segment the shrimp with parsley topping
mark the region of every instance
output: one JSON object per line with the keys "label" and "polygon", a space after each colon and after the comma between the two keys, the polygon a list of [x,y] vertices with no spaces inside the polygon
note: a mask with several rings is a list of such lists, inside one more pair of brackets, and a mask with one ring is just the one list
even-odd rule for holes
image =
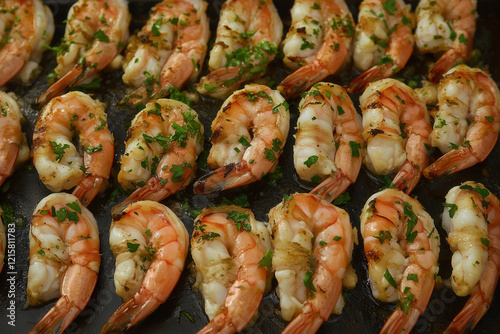
{"label": "shrimp with parsley topping", "polygon": [[[108,128],[107,117],[104,104],[94,100],[88,95],[82,92],[74,91],[53,99],[43,108],[38,117],[33,136],[32,155],[34,165],[42,182],[52,191],[56,192],[76,186],[73,192],[86,207],[99,192],[109,177],[114,158],[114,139]],[[77,135],[79,139],[79,145],[75,145],[72,140]],[[83,150],[83,158],[79,153],[77,147]]]}
{"label": "shrimp with parsley topping", "polygon": [[299,104],[300,115],[297,121],[297,132],[295,136],[296,140],[294,147],[294,164],[298,175],[303,180],[315,183],[321,183],[311,192],[331,202],[344,191],[348,186],[356,181],[362,162],[362,149],[363,145],[361,119],[345,89],[337,85],[323,82],[316,84],[307,92]]}
{"label": "shrimp with parsley topping", "polygon": [[354,21],[351,13],[344,0],[296,0],[292,9],[292,24],[283,44],[284,62],[287,67],[296,70],[279,84],[278,89],[286,99],[295,98],[315,83],[336,72],[349,56],[354,34]]}
{"label": "shrimp with parsley topping", "polygon": [[353,248],[353,240],[355,236],[347,212],[323,200],[312,194],[296,194],[286,197],[282,202],[270,210],[268,214],[274,248],[272,264],[278,284],[277,293],[280,299],[281,315],[285,321],[291,321],[282,333],[315,333],[324,321],[328,320],[334,309],[336,314],[340,314],[345,302],[341,293],[343,284],[352,289],[357,283],[357,277],[350,264]]}
{"label": "shrimp with parsley topping", "polygon": [[11,0],[4,0],[0,4],[0,86],[3,86],[13,78],[16,78],[25,83],[41,72],[42,68],[39,64],[45,49],[43,45],[50,44],[53,36],[55,27],[52,12],[41,0],[29,0],[25,1]]}
{"label": "shrimp with parsley topping", "polygon": [[27,296],[28,305],[35,306],[40,305],[55,298],[59,298],[55,305],[49,311],[38,323],[30,333],[62,333],[86,306],[96,285],[101,260],[99,249],[99,233],[96,220],[90,211],[86,209],[74,195],[63,193],[56,193],[46,197],[39,202],[32,216],[29,234],[30,246],[30,264],[28,273]]}
{"label": "shrimp with parsley topping", "polygon": [[196,79],[201,69],[206,53],[210,32],[206,13],[207,3],[201,0],[166,0],[155,5],[148,21],[141,31],[132,37],[128,45],[123,65],[124,70],[123,81],[128,85],[139,88],[125,97],[119,104],[136,105],[147,100],[159,98],[166,96],[174,90],[182,87],[186,81]]}
{"label": "shrimp with parsley topping", "polygon": [[221,10],[214,47],[210,53],[209,66],[211,73],[201,79],[197,87],[198,92],[215,98],[224,99],[246,82],[266,74],[267,66],[275,57],[277,53],[277,48],[281,40],[283,31],[283,25],[272,0],[227,0],[223,5]]}
{"label": "shrimp with parsley topping", "polygon": [[184,103],[169,99],[158,99],[148,103],[144,109],[136,115],[127,133],[125,152],[121,159],[121,167],[117,178],[123,189],[132,189],[139,187],[124,201],[112,209],[113,214],[117,214],[129,204],[135,201],[146,199],[160,201],[170,195],[186,187],[195,176],[197,158],[203,149],[203,135],[204,129],[198,118],[198,114]]}
{"label": "shrimp with parsley topping", "polygon": [[263,222],[257,221],[251,211],[237,206],[223,206],[217,207],[205,208],[195,220],[193,233],[191,241],[191,253],[196,266],[197,274],[197,281],[201,283],[202,291],[205,302],[205,309],[210,321],[198,334],[221,333],[233,333],[241,331],[254,316],[257,311],[265,291],[270,288],[270,275],[269,277],[271,244],[269,232]]}
{"label": "shrimp with parsley topping", "polygon": [[451,189],[446,196],[445,208],[443,214],[443,226],[448,233],[448,242],[453,252],[452,263],[453,268],[451,282],[453,289],[458,296],[471,295],[461,311],[446,330],[445,333],[460,333],[474,328],[487,311],[492,301],[500,273],[500,200],[480,183],[468,181]]}
{"label": "shrimp with parsley topping", "polygon": [[360,98],[360,104],[363,114],[363,138],[366,144],[364,162],[368,169],[376,174],[386,174],[397,172],[393,182],[397,189],[402,190],[409,194],[419,182],[422,172],[429,162],[429,157],[427,152],[430,148],[430,143],[428,137],[431,131],[431,126],[428,113],[425,105],[411,88],[395,79],[383,79],[370,84]]}
{"label": "shrimp with parsley topping", "polygon": [[79,0],[69,9],[65,33],[60,46],[56,47],[58,65],[55,69],[55,73],[60,79],[49,87],[46,92],[37,99],[38,104],[43,105],[54,97],[59,95],[68,87],[73,87],[108,67],[118,55],[127,42],[129,35],[129,23],[131,18],[126,0]]}
{"label": "shrimp with parsley topping", "polygon": [[452,68],[458,63],[467,62],[471,59],[474,36],[476,28],[477,10],[477,0],[421,0],[416,10],[417,18],[417,25],[415,33],[415,41],[417,49],[422,53],[431,53],[441,55],[428,74],[429,80],[434,83],[438,82],[443,74]]}
{"label": "shrimp with parsley topping", "polygon": [[367,259],[372,293],[376,299],[386,302],[400,302],[381,330],[380,333],[410,333],[421,314],[423,314],[430,298],[438,271],[438,263],[440,239],[433,220],[417,200],[396,189],[386,189],[371,196],[362,210],[360,230],[363,238],[364,250]]}
{"label": "shrimp with parsley topping", "polygon": [[485,160],[493,149],[497,141],[500,128],[500,92],[496,83],[486,72],[475,68],[471,68],[466,65],[458,65],[446,73],[440,81],[438,92],[438,110],[436,114],[432,131],[430,135],[432,146],[438,147],[444,155],[426,168],[423,172],[425,177],[432,178],[453,173],[465,169]]}
{"label": "shrimp with parsley topping", "polygon": [[151,201],[141,201],[130,204],[122,213],[114,216],[110,231],[110,245],[116,260],[116,267],[114,279],[117,294],[123,299],[124,303],[112,316],[102,329],[101,333],[113,333],[125,331],[149,315],[160,305],[165,302],[177,283],[183,270],[189,244],[189,238],[188,233],[182,221],[167,207],[157,202]]}
{"label": "shrimp with parsley topping", "polygon": [[273,90],[264,85],[250,84],[232,94],[223,104],[212,124],[211,148],[207,161],[210,166],[217,169],[201,177],[194,185],[194,191],[198,194],[210,193],[240,186],[260,180],[270,172],[274,171],[278,163],[278,159],[283,150],[289,129],[290,117],[287,103],[278,91]]}
{"label": "shrimp with parsley topping", "polygon": [[412,31],[414,21],[410,3],[406,4],[403,0],[365,0],[360,3],[358,24],[356,28],[354,47],[354,66],[363,73],[352,82],[348,90],[351,94],[361,92],[370,82],[390,77],[402,69],[410,58],[414,48],[414,39]]}

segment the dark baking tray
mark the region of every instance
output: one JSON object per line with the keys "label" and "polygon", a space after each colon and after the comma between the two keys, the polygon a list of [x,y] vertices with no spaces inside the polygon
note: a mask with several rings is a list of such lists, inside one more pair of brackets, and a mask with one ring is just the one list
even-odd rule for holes
{"label": "dark baking tray", "polygon": [[[119,157],[123,152],[126,127],[136,113],[130,109],[117,110],[116,105],[127,91],[121,80],[121,72],[103,74],[102,89],[93,91],[94,97],[108,103],[109,126],[115,137],[116,147],[115,160],[109,188],[89,205],[99,224],[102,260],[97,286],[86,308],[68,328],[67,333],[97,333],[122,302],[113,289],[114,258],[109,247],[110,208],[126,197],[123,195],[111,202],[111,192],[115,188]],[[51,192],[40,182],[32,164],[28,163],[13,174],[0,191],[0,203],[12,203],[19,218],[16,229],[15,299],[9,297],[8,270],[6,266],[0,276],[0,333],[27,333],[54,304],[54,302],[38,307],[25,308],[29,250],[28,231],[32,212],[38,202]],[[310,188],[299,182],[293,167],[293,136],[298,115],[296,104],[292,104],[290,133],[284,152],[279,161],[284,176],[271,186],[268,177],[257,183],[218,194],[194,195],[191,186],[162,202],[176,212],[191,233],[193,228],[193,219],[188,212],[213,204],[220,204],[223,198],[231,199],[241,193],[247,194],[250,205],[258,219],[266,222],[269,209],[281,201],[284,194],[307,192]],[[434,219],[442,240],[440,259],[440,277],[449,278],[451,270],[449,250],[441,224],[442,203],[448,190],[466,180],[482,182],[493,192],[500,196],[500,146],[498,143],[491,154],[483,163],[461,172],[435,180],[422,179],[412,195],[418,198]],[[376,301],[371,295],[368,284],[366,262],[361,244],[354,248],[352,263],[358,275],[358,283],[354,291],[348,291],[347,302],[342,315],[330,317],[329,321],[323,324],[318,333],[378,333],[395,306]],[[169,299],[144,321],[129,331],[129,333],[194,333],[208,322],[200,295],[192,289],[192,258],[188,255],[186,267],[180,280]],[[500,32],[500,2],[493,0],[479,0],[478,11],[480,16],[474,46],[482,52],[482,67],[489,69],[496,82],[500,82],[500,44],[494,35]],[[441,333],[463,306],[467,298],[455,296],[450,289],[436,286],[426,311],[417,322],[413,333]],[[39,78],[27,85],[8,84],[6,89],[19,95],[24,102],[22,110],[28,121],[24,128],[31,142],[38,111],[33,102],[48,86],[45,75],[56,66],[54,52],[46,52],[43,62],[44,72]],[[370,175],[363,167],[356,183],[347,190],[353,199],[343,206],[350,216],[352,225],[359,228],[359,214],[367,198],[382,187],[384,183]],[[278,315],[279,302],[274,290],[262,300],[256,323],[243,331],[247,333],[278,333],[287,325]],[[491,308],[475,329],[474,333],[500,333],[500,293],[497,289]],[[206,149],[209,149],[210,124],[222,102],[201,96],[193,108],[197,110],[205,127]],[[142,26],[147,18],[149,10],[156,1],[129,0],[132,16],[131,31]],[[73,1],[47,1],[54,13],[57,24],[56,36],[52,45],[56,45],[62,36],[66,14]],[[425,72],[425,63],[431,60],[431,56],[413,56],[408,65],[397,77],[406,79]],[[208,11],[212,31],[214,33],[223,0],[209,1]],[[274,0],[287,30],[290,20],[291,0]],[[347,86],[358,73],[348,66],[346,70],[327,80]],[[289,73],[278,58],[271,66],[270,77],[277,83]],[[11,300],[15,300],[15,327],[8,325],[8,307]],[[353,15],[357,17],[358,1],[348,1]],[[198,171],[198,177],[209,171],[203,168]],[[358,95],[353,95],[356,107]],[[187,89],[193,91],[193,86],[187,85]],[[193,317],[192,323],[185,313]],[[182,207],[185,202],[189,208]]]}

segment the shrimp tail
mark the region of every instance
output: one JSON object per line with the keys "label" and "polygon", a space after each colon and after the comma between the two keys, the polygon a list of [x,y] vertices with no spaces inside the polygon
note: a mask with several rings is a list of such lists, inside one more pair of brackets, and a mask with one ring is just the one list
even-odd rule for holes
{"label": "shrimp tail", "polygon": [[280,92],[287,100],[298,96],[307,89],[313,85],[313,84],[322,80],[330,74],[327,68],[319,61],[315,60],[310,64],[302,67],[288,76],[279,84],[277,88]]}
{"label": "shrimp tail", "polygon": [[409,195],[418,183],[422,175],[422,171],[410,161],[406,160],[403,164],[394,178],[393,182],[392,182],[397,189],[402,191]]}
{"label": "shrimp tail", "polygon": [[36,105],[42,106],[44,105],[53,98],[61,94],[66,88],[71,86],[82,75],[83,71],[83,66],[76,66],[72,68],[72,69],[56,82],[49,87],[46,92],[41,95],[36,101]]}
{"label": "shrimp tail", "polygon": [[158,308],[158,306],[162,304],[162,302],[150,295],[144,296],[139,293],[126,302],[114,313],[101,330],[100,334],[109,333],[121,333],[134,325]]}
{"label": "shrimp tail", "polygon": [[425,177],[430,179],[445,175],[451,174],[467,168],[472,166],[480,162],[472,153],[471,149],[468,147],[459,147],[457,150],[451,151],[447,153],[435,161],[435,162],[424,169],[423,173]]}
{"label": "shrimp tail", "polygon": [[97,273],[87,267],[79,265],[74,265],[66,271],[61,290],[62,296],[46,315],[42,318],[29,334],[33,334],[54,333],[54,332],[63,333],[64,331],[85,307],[93,291],[97,281]]}
{"label": "shrimp tail", "polygon": [[53,333],[57,332],[62,334],[66,328],[76,317],[81,311],[78,307],[71,302],[66,296],[62,296],[55,305],[38,323],[33,330],[30,331],[29,334],[34,334]]}
{"label": "shrimp tail", "polygon": [[150,179],[146,185],[136,190],[125,200],[111,209],[112,215],[120,214],[128,205],[141,200],[147,200],[160,201],[172,194],[172,192],[165,188],[162,184],[162,178],[156,175]]}
{"label": "shrimp tail", "polygon": [[485,297],[481,294],[477,294],[470,297],[465,306],[462,310],[454,319],[444,332],[446,334],[452,334],[472,331],[472,330],[487,311],[489,308],[489,303],[485,301]]}
{"label": "shrimp tail", "polygon": [[106,179],[96,176],[89,176],[91,177],[86,177],[81,180],[74,189],[72,195],[77,196],[84,206],[88,206],[95,197],[99,192]]}
{"label": "shrimp tail", "polygon": [[26,62],[22,57],[11,55],[6,56],[8,57],[2,57],[1,62],[6,65],[0,66],[0,86],[4,85],[12,79],[24,66]]}
{"label": "shrimp tail", "polygon": [[199,331],[198,330],[197,334],[230,334],[234,333],[238,331],[234,324],[233,324],[227,319],[227,315],[223,314],[218,314],[212,321]]}
{"label": "shrimp tail", "polygon": [[207,95],[215,98],[222,99],[226,97],[248,80],[251,80],[259,76],[258,74],[246,74],[248,73],[239,74],[242,69],[240,66],[233,66],[231,67],[218,69],[211,72],[207,75],[201,78],[197,86],[197,91],[201,94]]}
{"label": "shrimp tail", "polygon": [[150,100],[167,96],[169,88],[174,85],[168,84],[163,87],[155,83],[153,87],[143,85],[131,93],[126,95],[118,104],[119,106],[126,105],[132,107],[138,106],[139,105]]}
{"label": "shrimp tail", "polygon": [[326,179],[313,189],[310,193],[318,196],[322,198],[331,202],[333,201],[349,187],[356,180],[350,180],[346,174],[345,174],[339,169],[336,174],[331,176]]}
{"label": "shrimp tail", "polygon": [[206,194],[231,188],[240,186],[253,181],[255,177],[248,168],[246,161],[244,161],[237,163],[232,163],[214,170],[203,176],[194,184],[194,194]]}
{"label": "shrimp tail", "polygon": [[[316,333],[324,321],[319,315],[319,312],[315,314],[311,312],[309,313],[301,313],[291,321],[289,325],[285,329],[281,334],[312,334]],[[312,319],[310,318],[315,317]]]}
{"label": "shrimp tail", "polygon": [[377,80],[385,78],[388,76],[387,73],[392,73],[393,69],[398,66],[392,66],[388,67],[384,65],[376,65],[369,69],[365,72],[358,76],[350,85],[347,91],[352,94],[355,93],[359,93],[364,90],[369,83]]}
{"label": "shrimp tail", "polygon": [[380,332],[382,334],[397,334],[409,332],[414,326],[421,314],[419,310],[415,308],[409,308],[407,315],[401,308],[397,308],[391,315],[386,322]]}
{"label": "shrimp tail", "polygon": [[434,84],[438,83],[442,76],[458,62],[460,62],[464,60],[456,49],[450,49],[441,56],[431,69],[428,74],[428,79]]}

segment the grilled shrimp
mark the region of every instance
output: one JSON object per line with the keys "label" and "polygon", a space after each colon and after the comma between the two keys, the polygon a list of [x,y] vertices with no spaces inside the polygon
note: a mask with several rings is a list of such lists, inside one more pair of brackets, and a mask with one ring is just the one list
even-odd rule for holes
{"label": "grilled shrimp", "polygon": [[279,84],[278,89],[286,99],[295,98],[315,83],[320,81],[329,75],[334,74],[345,61],[350,53],[351,44],[354,33],[354,20],[344,0],[296,0],[292,9],[292,23],[289,31],[283,43],[284,62],[286,66],[297,71],[288,76]]}
{"label": "grilled shrimp", "polygon": [[479,69],[470,68],[465,65],[459,65],[445,74],[439,85],[438,96],[439,101],[438,108],[430,138],[432,146],[437,147],[445,154],[424,170],[424,176],[432,178],[453,173],[465,169],[485,160],[494,147],[500,130],[500,92],[496,84],[487,73]]}
{"label": "grilled shrimp", "polygon": [[151,16],[146,24],[138,34],[133,36],[127,48],[123,65],[124,71],[123,80],[126,84],[139,88],[124,98],[120,103],[134,105],[149,99],[161,98],[168,95],[173,87],[180,88],[188,79],[195,80],[200,72],[205,56],[210,32],[206,13],[207,3],[201,0],[166,0],[153,7]]}
{"label": "grilled shrimp", "polygon": [[500,200],[479,183],[469,181],[451,189],[446,196],[445,208],[443,214],[443,226],[448,232],[448,241],[454,253],[452,259],[453,270],[451,280],[453,289],[457,295],[464,296],[470,294],[469,299],[462,310],[455,318],[444,333],[460,333],[467,330],[471,331],[488,310],[491,304],[500,273]]}
{"label": "grilled shrimp", "polygon": [[420,0],[416,10],[417,18],[417,25],[415,33],[415,41],[417,49],[422,53],[427,53],[440,54],[440,57],[428,74],[429,79],[436,84],[439,81],[442,75],[455,66],[456,63],[466,62],[470,60],[472,56],[472,49],[474,36],[476,28],[477,10],[477,0]]}
{"label": "grilled shrimp", "polygon": [[25,83],[41,72],[40,62],[45,49],[43,45],[49,45],[52,39],[55,27],[52,12],[41,0],[32,0],[22,1],[6,0],[1,2],[0,7],[0,52],[0,86],[4,85],[15,77]]}
{"label": "grilled shrimp", "polygon": [[210,166],[217,169],[200,178],[194,185],[194,191],[198,194],[209,193],[236,187],[260,180],[268,173],[273,171],[282,152],[288,134],[290,117],[287,103],[279,93],[266,86],[254,84],[246,85],[244,89],[234,92],[223,104],[212,124],[212,146],[207,161]]}
{"label": "grilled shrimp", "polygon": [[283,25],[272,0],[228,0],[222,5],[214,46],[210,53],[209,66],[211,73],[201,79],[197,88],[198,92],[220,99],[226,98],[243,84],[248,81],[259,77],[265,74],[267,66],[276,57],[277,49],[282,37]]}
{"label": "grilled shrimp", "polygon": [[129,36],[128,26],[131,18],[126,0],[79,0],[69,9],[65,34],[59,47],[57,59],[58,65],[54,71],[60,79],[52,85],[37,99],[37,103],[42,105],[59,95],[68,87],[73,87],[95,74],[106,68],[119,54],[121,49],[125,46]]}
{"label": "grilled shrimp", "polygon": [[16,165],[24,162],[29,159],[29,154],[26,156],[23,152],[26,148],[29,152],[29,148],[26,139],[26,134],[21,131],[21,123],[25,121],[24,115],[22,113],[16,100],[10,95],[0,90],[0,187],[6,179],[10,176]]}
{"label": "grilled shrimp", "polygon": [[[74,91],[53,99],[43,108],[38,117],[34,132],[32,151],[33,162],[42,182],[52,191],[56,192],[76,186],[73,192],[82,202],[86,206],[93,200],[109,177],[114,157],[114,143],[112,134],[108,130],[104,104],[94,100],[86,94]],[[78,134],[79,136],[79,145],[84,151],[82,159],[71,139]]]}
{"label": "grilled shrimp", "polygon": [[296,140],[294,147],[294,163],[296,171],[302,180],[321,183],[311,192],[328,201],[332,201],[351,184],[355,182],[360,171],[362,160],[361,149],[363,144],[361,122],[361,117],[357,113],[347,92],[341,87],[334,84],[321,82],[314,85],[306,94],[299,104],[300,115],[297,121],[297,132],[295,136]]}
{"label": "grilled shrimp", "polygon": [[363,73],[352,82],[348,91],[352,93],[361,92],[370,82],[389,77],[403,69],[412,54],[414,46],[414,38],[412,32],[414,20],[410,5],[401,0],[392,1],[364,0],[360,5],[358,23],[356,29],[354,47],[354,66]]}
{"label": "grilled shrimp", "polygon": [[196,218],[191,243],[192,256],[197,268],[197,281],[201,283],[202,291],[205,301],[205,309],[210,321],[199,333],[232,333],[241,331],[254,316],[257,311],[265,290],[270,287],[268,277],[268,269],[262,264],[265,255],[271,250],[271,242],[269,233],[264,223],[257,221],[250,210],[235,206],[223,206],[219,207],[205,208],[200,215]]}
{"label": "grilled shrimp", "polygon": [[434,226],[433,220],[418,201],[395,189],[386,189],[371,196],[367,201],[362,211],[360,227],[364,242],[364,250],[367,259],[372,293],[375,298],[385,302],[400,302],[383,327],[380,333],[409,333],[426,307],[431,295],[438,270],[438,261],[440,241],[438,233]]}
{"label": "grilled shrimp", "polygon": [[189,245],[188,233],[182,221],[167,207],[157,202],[151,201],[141,201],[129,205],[123,212],[118,215],[114,216],[110,231],[110,245],[116,260],[116,268],[114,276],[116,291],[125,303],[115,312],[102,329],[101,333],[121,332],[129,328],[149,315],[160,305],[165,302],[175,286],[182,272]]}
{"label": "grilled shrimp", "polygon": [[281,314],[284,320],[288,321],[292,320],[282,333],[315,333],[324,321],[328,319],[337,303],[343,303],[342,290],[342,283],[347,271],[355,275],[350,265],[353,246],[353,232],[347,212],[328,203],[311,194],[295,194],[270,210],[269,215],[269,222],[272,232],[272,238],[274,249],[272,264],[278,284],[277,292],[280,299]]}
{"label": "grilled shrimp", "polygon": [[431,147],[428,137],[431,130],[431,125],[426,107],[411,88],[397,80],[391,79],[384,79],[370,84],[360,98],[360,103],[363,114],[363,138],[366,144],[364,162],[369,170],[377,174],[388,174],[398,171],[393,181],[397,189],[402,190],[409,194],[417,184],[421,177],[423,169],[428,165],[429,159],[427,151]]}
{"label": "grilled shrimp", "polygon": [[99,238],[97,223],[91,212],[86,209],[74,195],[63,193],[56,193],[48,196],[41,200],[35,209],[32,218],[29,236],[30,242],[30,265],[28,273],[27,298],[28,305],[37,306],[55,298],[59,298],[57,302],[51,309],[38,323],[30,333],[43,333],[62,332],[85,307],[88,302],[96,284],[100,265]]}
{"label": "grilled shrimp", "polygon": [[136,115],[127,133],[126,148],[121,160],[121,167],[118,176],[118,180],[124,189],[132,189],[139,186],[126,200],[112,209],[112,213],[118,214],[129,204],[136,201],[146,199],[160,201],[170,195],[186,187],[195,176],[197,158],[203,149],[203,127],[198,118],[198,113],[185,104],[176,100],[164,99],[159,99],[148,103],[144,109]]}

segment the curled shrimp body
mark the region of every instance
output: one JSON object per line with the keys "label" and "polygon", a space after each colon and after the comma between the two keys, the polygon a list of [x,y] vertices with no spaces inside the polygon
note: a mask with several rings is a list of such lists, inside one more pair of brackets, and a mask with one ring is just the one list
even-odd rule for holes
{"label": "curled shrimp body", "polygon": [[232,333],[241,331],[254,316],[257,311],[267,285],[268,269],[260,263],[264,256],[271,248],[271,242],[269,233],[264,223],[257,221],[250,210],[235,206],[224,206],[220,207],[205,208],[200,215],[196,218],[191,243],[191,253],[197,269],[197,280],[201,285],[205,303],[205,309],[210,321],[199,333]]}
{"label": "curled shrimp body", "polygon": [[399,305],[382,328],[381,333],[395,333],[410,332],[420,316],[425,310],[433,289],[437,272],[440,241],[438,233],[435,229],[433,220],[418,201],[395,189],[386,189],[371,196],[367,201],[362,211],[360,228],[364,243],[364,250],[368,263],[371,290],[374,297],[385,302],[394,302],[399,300]]}
{"label": "curled shrimp body", "polygon": [[306,94],[299,104],[300,115],[297,121],[297,130],[294,148],[294,163],[296,171],[302,180],[321,183],[311,192],[331,202],[351,184],[355,182],[360,170],[362,162],[361,149],[363,145],[361,119],[345,89],[337,85],[322,82],[314,85]]}
{"label": "curled shrimp body", "polygon": [[370,84],[360,98],[360,103],[363,114],[363,138],[366,144],[364,162],[369,170],[376,174],[386,174],[397,172],[393,182],[397,189],[403,190],[408,194],[414,189],[421,177],[422,172],[429,162],[427,151],[431,147],[428,138],[431,128],[428,112],[424,104],[411,88],[395,79],[384,79]]}
{"label": "curled shrimp body", "polygon": [[0,86],[4,85],[15,77],[23,82],[27,82],[33,77],[37,75],[41,72],[40,62],[45,49],[43,45],[50,45],[54,32],[54,22],[51,10],[40,0],[17,1],[11,0],[5,0],[0,5],[0,37],[2,41],[0,44]]}
{"label": "curled shrimp body", "polygon": [[203,135],[204,129],[198,118],[198,113],[185,104],[176,100],[164,99],[159,99],[148,103],[144,109],[136,115],[127,133],[125,152],[121,159],[121,167],[118,176],[118,180],[124,189],[132,189],[139,187],[123,202],[112,209],[113,213],[117,214],[132,202],[146,199],[160,201],[170,195],[186,187],[195,176],[197,156],[203,151]]}
{"label": "curled shrimp body", "polygon": [[348,91],[352,93],[361,92],[370,82],[390,77],[395,73],[404,68],[413,51],[414,45],[414,39],[412,31],[414,20],[410,5],[401,0],[392,1],[364,0],[360,5],[358,23],[356,27],[354,46],[354,66],[363,73],[352,82]]}
{"label": "curled shrimp body", "polygon": [[430,138],[432,145],[440,149],[445,154],[424,170],[424,175],[429,178],[450,174],[467,168],[485,160],[494,147],[500,130],[500,92],[496,84],[487,73],[479,69],[470,68],[465,65],[459,65],[445,74],[439,85],[438,94],[438,109]]}
{"label": "curled shrimp body", "polygon": [[15,98],[8,94],[0,90],[0,185],[11,175],[16,165],[29,159],[29,153],[27,157],[21,152],[26,148],[29,150],[26,140],[26,136],[21,129],[21,124],[25,119]]}
{"label": "curled shrimp body", "polygon": [[281,40],[283,32],[283,25],[272,0],[228,0],[222,5],[214,46],[210,53],[209,65],[210,73],[201,79],[197,87],[199,93],[220,99],[226,98],[243,84],[248,81],[259,77],[265,74],[267,66],[275,57],[277,53],[277,48]]}
{"label": "curled shrimp body", "polygon": [[416,10],[417,18],[417,25],[415,33],[415,41],[417,49],[422,53],[427,53],[440,54],[441,56],[431,69],[428,75],[430,81],[436,83],[440,80],[441,76],[458,63],[470,61],[472,54],[472,49],[474,36],[476,28],[477,10],[477,0],[440,0],[436,1],[426,0],[421,0],[418,5]]}
{"label": "curled shrimp body", "polygon": [[343,210],[334,206],[312,194],[295,194],[270,210],[269,215],[269,222],[272,232],[272,238],[274,249],[272,264],[278,284],[277,292],[280,299],[281,314],[284,320],[288,321],[292,320],[282,333],[315,333],[324,321],[328,319],[337,303],[344,301],[341,295],[343,281],[347,272],[352,271],[350,264],[353,247],[353,232],[348,214]]}
{"label": "curled shrimp body", "polygon": [[[94,100],[86,94],[79,92],[71,92],[62,96],[54,98],[43,108],[38,117],[34,132],[32,151],[33,163],[39,174],[41,181],[52,191],[56,192],[76,186],[72,193],[80,199],[84,205],[88,205],[97,194],[109,177],[114,157],[114,139],[107,126],[107,117],[103,103]],[[72,140],[75,135],[79,135],[79,146],[84,150],[83,159]]]}
{"label": "curled shrimp body", "polygon": [[65,33],[61,44],[58,48],[57,65],[55,72],[60,79],[52,85],[37,99],[37,103],[43,105],[54,97],[59,95],[68,87],[73,87],[95,74],[106,68],[118,55],[128,39],[129,35],[128,26],[131,18],[126,0],[109,0],[105,1],[93,0],[79,0],[69,9]]}
{"label": "curled shrimp body", "polygon": [[284,146],[288,134],[290,117],[287,104],[280,94],[266,86],[255,84],[249,84],[243,89],[233,93],[223,104],[212,124],[211,148],[207,161],[210,166],[217,169],[200,178],[194,185],[194,191],[199,194],[215,192],[236,187],[260,180],[268,173],[274,170]]}
{"label": "curled shrimp body", "polygon": [[124,104],[135,105],[146,100],[167,96],[172,88],[181,88],[186,81],[196,79],[201,69],[206,53],[210,32],[206,12],[207,2],[200,0],[166,0],[154,6],[149,20],[139,33],[131,38],[125,55],[123,81],[127,84],[139,88],[125,97],[120,103]]}
{"label": "curled shrimp body", "polygon": [[34,306],[42,304],[55,298],[60,298],[49,312],[44,316],[30,333],[45,333],[62,332],[85,307],[89,300],[97,281],[100,263],[99,242],[99,235],[96,221],[90,211],[85,208],[74,195],[63,193],[56,193],[48,196],[41,200],[34,211],[29,234],[30,244],[30,265],[28,273],[27,298],[28,304]]}
{"label": "curled shrimp body", "polygon": [[114,216],[110,231],[110,245],[116,260],[116,268],[114,276],[116,291],[125,303],[115,312],[102,329],[101,333],[121,332],[129,328],[149,315],[160,305],[165,302],[175,286],[182,272],[189,245],[189,238],[187,230],[181,220],[167,207],[157,202],[149,201],[140,201],[130,205],[118,215]]}
{"label": "curled shrimp body", "polygon": [[279,84],[278,89],[287,100],[296,97],[314,84],[335,73],[348,57],[354,32],[354,20],[344,0],[315,1],[311,0],[296,0],[292,9],[292,25],[283,43],[284,62],[289,68],[298,69]]}
{"label": "curled shrimp body", "polygon": [[462,296],[470,294],[470,297],[461,311],[446,330],[445,333],[461,333],[468,330],[471,332],[487,311],[492,301],[500,273],[500,202],[497,196],[486,189],[482,184],[469,181],[451,189],[446,196],[446,205],[443,215],[443,226],[449,234],[447,239],[454,253],[452,259],[453,270],[451,280],[452,286],[456,294]]}

